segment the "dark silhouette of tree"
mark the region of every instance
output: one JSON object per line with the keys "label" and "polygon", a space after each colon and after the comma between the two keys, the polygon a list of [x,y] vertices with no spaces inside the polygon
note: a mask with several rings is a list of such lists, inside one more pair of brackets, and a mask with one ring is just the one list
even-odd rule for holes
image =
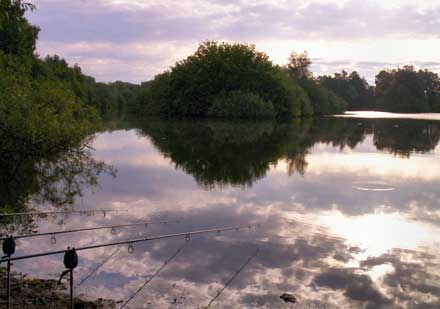
{"label": "dark silhouette of tree", "polygon": [[299,54],[292,52],[289,57],[287,67],[290,76],[295,79],[310,78],[312,77],[312,74],[310,70],[310,66],[312,62],[308,55],[306,51],[302,52],[304,53]]}
{"label": "dark silhouette of tree", "polygon": [[373,89],[368,84],[365,79],[360,77],[356,70],[349,74],[344,70],[340,73],[336,73],[332,76],[327,75],[318,77],[319,84],[331,90],[348,103],[347,108],[349,110],[367,110],[373,107]]}
{"label": "dark silhouette of tree", "polygon": [[376,83],[375,94],[378,108],[385,111],[407,113],[417,113],[434,111],[438,111],[440,96],[435,90],[439,84],[439,79],[437,74],[424,70],[416,71],[413,66],[405,66],[401,69],[396,69],[388,71],[381,71],[376,77]]}
{"label": "dark silhouette of tree", "polygon": [[299,84],[302,90],[302,96],[304,97],[301,101],[301,107],[304,115],[310,115],[314,114],[319,115],[336,114],[344,112],[346,108],[346,103],[342,98],[338,96],[331,90],[318,84],[318,80],[314,79],[313,75],[309,69],[312,62],[308,56],[307,52],[299,54],[292,52],[289,58],[289,62],[286,67],[286,71],[292,82]]}

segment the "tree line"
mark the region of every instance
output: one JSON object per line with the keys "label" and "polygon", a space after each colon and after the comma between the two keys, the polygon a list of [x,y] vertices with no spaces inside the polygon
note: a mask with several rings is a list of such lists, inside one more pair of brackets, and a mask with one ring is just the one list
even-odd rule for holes
{"label": "tree line", "polygon": [[348,73],[344,70],[340,73],[315,77],[310,70],[312,62],[306,52],[299,54],[292,52],[287,64],[283,66],[274,65],[266,54],[256,50],[255,45],[221,43],[213,41],[201,43],[194,54],[177,63],[168,70],[158,75],[152,80],[142,84],[139,96],[133,110],[141,114],[174,117],[247,118],[285,118],[342,113],[347,110],[370,110],[405,113],[440,112],[440,82],[438,74],[425,70],[418,70],[409,65],[390,70],[383,70],[376,75],[374,87],[355,71]]}
{"label": "tree line", "polygon": [[440,112],[440,82],[438,74],[432,72],[428,70],[416,70],[412,65],[406,65],[401,68],[380,71],[375,78],[375,86],[370,86],[365,79],[360,77],[356,70],[349,74],[345,70],[341,73],[337,73],[332,76],[319,76],[318,80],[320,84],[330,89],[346,101],[348,110],[371,110],[402,113],[425,113],[432,112],[436,113]]}

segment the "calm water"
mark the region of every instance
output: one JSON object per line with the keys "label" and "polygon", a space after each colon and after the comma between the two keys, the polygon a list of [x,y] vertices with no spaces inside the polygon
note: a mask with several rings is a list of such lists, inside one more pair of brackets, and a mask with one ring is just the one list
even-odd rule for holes
{"label": "calm water", "polygon": [[[112,165],[117,170],[116,177],[106,174],[99,175],[99,186],[76,199],[73,209],[128,209],[125,213],[89,216],[72,215],[44,218],[34,222],[37,231],[44,231],[158,220],[183,220],[178,224],[140,226],[117,230],[114,235],[107,230],[58,236],[55,246],[50,243],[50,237],[20,240],[17,255],[60,249],[70,245],[81,246],[144,236],[253,223],[262,224],[255,229],[216,235],[194,237],[184,248],[130,303],[130,308],[156,308],[160,307],[193,308],[205,306],[258,248],[259,252],[214,302],[211,307],[322,308],[384,307],[440,308],[440,122],[430,117],[422,120],[390,118],[376,119],[368,113],[368,118],[329,118],[282,124],[267,123],[177,122],[144,121],[116,125],[114,130],[98,134],[94,143],[96,159]],[[75,274],[79,281],[114,253],[113,257],[75,291],[80,294],[125,301],[171,256],[186,242],[181,238],[136,245],[134,253],[129,254],[125,245],[115,254],[116,247],[80,252],[80,263]],[[46,278],[55,278],[63,269],[61,255],[14,263],[14,270]],[[279,298],[285,292],[297,297],[298,305],[286,304]],[[50,209],[49,205],[37,204],[38,209]]]}

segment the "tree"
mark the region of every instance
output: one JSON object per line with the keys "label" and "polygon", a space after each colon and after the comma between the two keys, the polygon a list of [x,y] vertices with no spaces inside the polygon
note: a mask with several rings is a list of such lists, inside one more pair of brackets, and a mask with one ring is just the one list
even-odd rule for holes
{"label": "tree", "polygon": [[431,112],[440,112],[440,81],[439,76],[435,73],[431,72],[427,70],[419,70],[418,75],[423,85],[424,90]]}
{"label": "tree", "polygon": [[326,75],[318,77],[319,83],[333,92],[347,102],[347,110],[365,110],[373,105],[372,91],[365,79],[360,77],[356,70],[349,74],[344,70],[340,73],[335,73],[334,76]]}
{"label": "tree", "polygon": [[432,72],[425,70],[416,71],[414,67],[408,65],[401,68],[388,71],[381,71],[376,77],[376,85],[375,94],[378,107],[383,110],[392,112],[413,113],[439,111],[440,103],[440,97],[436,90],[440,84],[438,75]]}
{"label": "tree", "polygon": [[312,62],[308,56],[307,52],[299,54],[292,52],[289,58],[289,62],[285,69],[293,84],[298,84],[301,91],[301,109],[303,115],[310,115],[314,114],[319,115],[343,113],[346,107],[345,101],[327,88],[319,84],[319,80],[314,79],[312,74],[309,69]]}
{"label": "tree", "polygon": [[312,77],[312,73],[310,72],[309,68],[312,63],[306,51],[302,52],[304,53],[298,54],[294,52],[293,51],[290,55],[288,65],[287,63],[287,68],[290,76],[295,79],[310,78]]}
{"label": "tree", "polygon": [[36,41],[38,36],[39,28],[35,26],[30,25],[24,16],[26,11],[35,9],[35,6],[29,3],[16,0],[0,0],[0,50],[7,54],[23,55],[30,56],[34,53],[36,46]]}

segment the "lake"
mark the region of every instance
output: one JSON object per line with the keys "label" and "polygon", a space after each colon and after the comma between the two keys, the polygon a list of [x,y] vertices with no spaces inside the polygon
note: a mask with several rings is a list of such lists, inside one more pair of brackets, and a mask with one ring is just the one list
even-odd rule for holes
{"label": "lake", "polygon": [[[322,308],[384,307],[440,308],[440,117],[433,115],[402,117],[386,114],[356,113],[348,116],[298,120],[285,124],[269,122],[173,121],[148,120],[114,123],[108,131],[97,134],[93,144],[95,159],[114,167],[115,173],[99,173],[97,186],[91,190],[85,187],[82,196],[76,196],[72,210],[102,209],[127,210],[115,213],[89,215],[71,214],[35,219],[32,224],[34,230],[40,232],[150,221],[158,223],[125,228],[58,235],[53,245],[50,236],[18,240],[17,255],[56,250],[142,237],[248,224],[257,225],[252,229],[195,236],[187,243],[183,237],[134,244],[134,252],[130,253],[127,246],[111,247],[79,252],[80,262],[74,273],[78,284],[98,267],[96,272],[76,288],[76,294],[126,301],[172,256],[172,260],[129,302],[129,308],[194,308],[207,306],[213,300],[211,307]],[[61,255],[14,262],[13,270],[44,278],[56,278],[63,269]],[[279,296],[287,292],[296,298],[297,305],[284,302]],[[52,210],[49,203],[32,201],[38,210]],[[159,221],[179,221],[162,225]]]}

